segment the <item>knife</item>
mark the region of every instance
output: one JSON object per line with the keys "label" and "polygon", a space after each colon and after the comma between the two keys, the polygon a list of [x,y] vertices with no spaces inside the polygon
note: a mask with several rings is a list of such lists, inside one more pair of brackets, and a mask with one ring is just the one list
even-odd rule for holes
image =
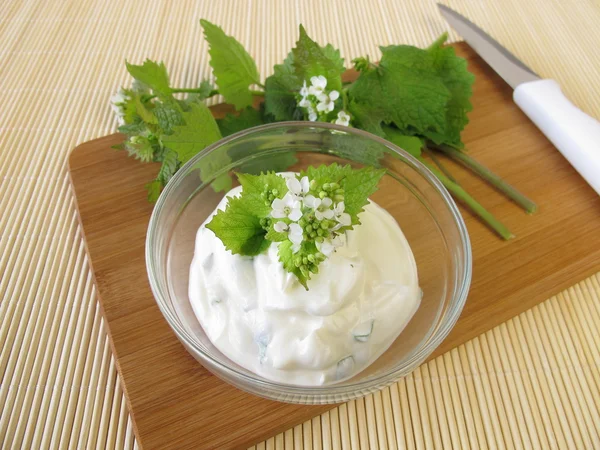
{"label": "knife", "polygon": [[513,99],[518,106],[545,135],[598,194],[600,194],[600,122],[580,110],[565,97],[557,82],[551,79],[542,79],[501,45],[469,20],[444,5],[438,4],[441,14],[446,20],[485,61],[514,89]]}

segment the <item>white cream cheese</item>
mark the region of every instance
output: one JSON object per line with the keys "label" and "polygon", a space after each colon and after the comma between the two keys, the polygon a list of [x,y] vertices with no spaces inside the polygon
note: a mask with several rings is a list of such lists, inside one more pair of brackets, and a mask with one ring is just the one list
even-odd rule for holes
{"label": "white cream cheese", "polygon": [[[235,363],[270,380],[290,384],[309,386],[330,384],[353,376],[377,359],[395,340],[418,308],[420,299],[416,265],[408,243],[394,218],[377,204],[370,202],[360,215],[361,225],[346,233],[346,243],[319,265],[319,273],[308,282],[309,290],[300,285],[293,274],[286,273],[278,259],[277,244],[272,244],[267,252],[253,258],[231,254],[213,232],[204,227],[213,215],[197,231],[195,253],[190,272],[189,296],[194,311],[207,336],[220,351]],[[238,195],[242,189],[238,187],[230,191],[216,209],[225,209],[228,196]]]}

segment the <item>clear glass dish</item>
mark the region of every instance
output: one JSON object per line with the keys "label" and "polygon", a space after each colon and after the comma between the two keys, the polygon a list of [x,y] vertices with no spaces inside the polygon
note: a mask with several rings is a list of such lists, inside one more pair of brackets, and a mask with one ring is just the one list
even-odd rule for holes
{"label": "clear glass dish", "polygon": [[[185,164],[168,184],[155,206],[149,225],[146,244],[146,262],[151,288],[161,311],[179,339],[194,358],[213,373],[236,387],[257,395],[278,401],[308,404],[338,403],[362,396],[387,386],[410,372],[423,362],[446,337],[458,319],[466,300],[471,278],[471,249],[467,231],[455,203],[440,182],[419,162],[401,149],[378,137],[356,129],[323,123],[289,122],[266,125],[246,130],[217,142]],[[308,166],[333,162],[356,166],[375,165],[387,171],[372,199],[392,214],[402,229],[412,249],[416,261],[423,297],[419,308],[407,326],[387,351],[370,366],[349,380],[326,386],[306,387],[272,382],[239,366],[220,353],[209,341],[194,314],[188,298],[189,269],[193,256],[196,231],[227,192],[220,190],[236,184],[235,172],[257,173],[263,170],[298,171]]]}

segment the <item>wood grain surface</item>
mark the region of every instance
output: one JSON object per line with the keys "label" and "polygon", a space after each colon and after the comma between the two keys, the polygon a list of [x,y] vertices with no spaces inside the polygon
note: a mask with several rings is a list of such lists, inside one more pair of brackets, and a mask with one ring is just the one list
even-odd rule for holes
{"label": "wood grain surface", "polygon": [[[79,213],[114,353],[123,382],[139,444],[145,449],[188,449],[242,448],[285,430],[329,408],[325,406],[299,406],[264,400],[231,387],[212,375],[190,356],[176,338],[155,303],[146,276],[144,248],[146,230],[152,207],[146,200],[144,185],[155,176],[157,165],[142,164],[109,147],[121,141],[120,135],[112,135],[82,144],[73,151],[69,161],[71,176],[78,203]],[[512,102],[512,90],[464,44],[455,44],[457,52],[468,59],[470,70],[476,74],[471,122],[463,134],[469,153],[539,203],[539,212],[530,216],[475,176],[449,163],[461,184],[514,232],[518,237],[508,242],[499,239],[467,211],[462,208],[473,246],[473,280],[470,294],[460,319],[449,336],[431,357],[439,355],[520,313],[600,269],[600,199]],[[223,114],[223,108],[215,108],[217,114]]]}

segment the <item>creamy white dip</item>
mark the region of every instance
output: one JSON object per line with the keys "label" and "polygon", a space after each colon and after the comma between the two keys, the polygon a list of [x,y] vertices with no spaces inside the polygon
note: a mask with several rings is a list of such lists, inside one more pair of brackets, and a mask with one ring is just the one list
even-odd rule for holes
{"label": "creamy white dip", "polygon": [[[267,252],[253,258],[231,254],[217,237],[204,225],[212,220],[212,214],[197,232],[194,257],[190,272],[189,296],[194,311],[207,336],[220,351],[235,363],[269,380],[291,384],[311,386],[333,383],[353,376],[377,359],[396,339],[418,308],[421,298],[414,258],[407,241],[393,216],[371,201],[360,215],[361,225],[346,233],[345,244],[319,265],[319,273],[308,282],[308,291],[296,280],[295,276],[285,271],[278,259],[277,244],[272,244]],[[213,212],[225,208],[228,196],[238,195],[242,189],[238,187],[230,191]]]}

